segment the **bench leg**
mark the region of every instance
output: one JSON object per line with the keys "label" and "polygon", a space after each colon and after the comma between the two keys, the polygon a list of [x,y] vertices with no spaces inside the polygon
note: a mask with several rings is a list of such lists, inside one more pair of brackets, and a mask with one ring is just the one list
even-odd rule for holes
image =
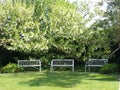
{"label": "bench leg", "polygon": [[90,73],[90,67],[88,67],[89,71]]}
{"label": "bench leg", "polygon": [[72,72],[74,72],[74,65],[72,68]]}
{"label": "bench leg", "polygon": [[53,66],[51,66],[51,72],[53,72]]}
{"label": "bench leg", "polygon": [[40,65],[39,70],[41,73],[41,67]]}
{"label": "bench leg", "polygon": [[87,68],[85,65],[85,71],[86,73],[86,68]]}

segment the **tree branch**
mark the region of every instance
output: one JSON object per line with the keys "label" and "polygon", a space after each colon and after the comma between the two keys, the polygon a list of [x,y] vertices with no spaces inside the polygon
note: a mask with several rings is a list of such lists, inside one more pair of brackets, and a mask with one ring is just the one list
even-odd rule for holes
{"label": "tree branch", "polygon": [[110,55],[114,54],[116,52],[120,49],[120,45],[119,43],[119,47],[113,51]]}

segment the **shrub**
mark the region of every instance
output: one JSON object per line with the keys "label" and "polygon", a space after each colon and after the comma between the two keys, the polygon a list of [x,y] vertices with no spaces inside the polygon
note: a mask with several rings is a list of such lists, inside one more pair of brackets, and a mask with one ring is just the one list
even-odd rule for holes
{"label": "shrub", "polygon": [[112,64],[107,64],[103,66],[100,70],[100,72],[106,74],[110,73],[114,73],[118,71],[118,65],[114,63],[110,63]]}
{"label": "shrub", "polygon": [[8,64],[2,68],[1,72],[4,73],[12,73],[20,71],[20,68],[16,65],[18,64],[10,63]]}

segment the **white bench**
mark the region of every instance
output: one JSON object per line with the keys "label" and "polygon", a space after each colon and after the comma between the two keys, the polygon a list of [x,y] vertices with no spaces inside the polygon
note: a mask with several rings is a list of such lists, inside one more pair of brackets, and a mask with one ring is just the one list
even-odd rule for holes
{"label": "white bench", "polygon": [[39,71],[41,71],[41,61],[39,60],[18,60],[18,66],[21,67],[39,67]]}
{"label": "white bench", "polygon": [[71,67],[73,72],[74,72],[74,59],[52,59],[51,64],[51,71],[53,71],[53,67]]}
{"label": "white bench", "polygon": [[106,64],[108,63],[108,59],[88,59],[90,60],[86,61],[85,68],[85,73],[87,70],[87,66],[88,68],[90,73],[90,67],[101,67]]}

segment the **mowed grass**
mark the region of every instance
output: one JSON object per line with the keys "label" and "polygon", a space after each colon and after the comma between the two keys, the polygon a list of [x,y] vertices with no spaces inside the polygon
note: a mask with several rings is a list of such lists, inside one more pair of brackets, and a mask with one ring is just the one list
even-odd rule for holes
{"label": "mowed grass", "polygon": [[118,77],[114,75],[106,75],[93,73],[77,72],[25,72],[23,73],[18,73],[4,74],[0,74],[0,90],[118,90]]}

